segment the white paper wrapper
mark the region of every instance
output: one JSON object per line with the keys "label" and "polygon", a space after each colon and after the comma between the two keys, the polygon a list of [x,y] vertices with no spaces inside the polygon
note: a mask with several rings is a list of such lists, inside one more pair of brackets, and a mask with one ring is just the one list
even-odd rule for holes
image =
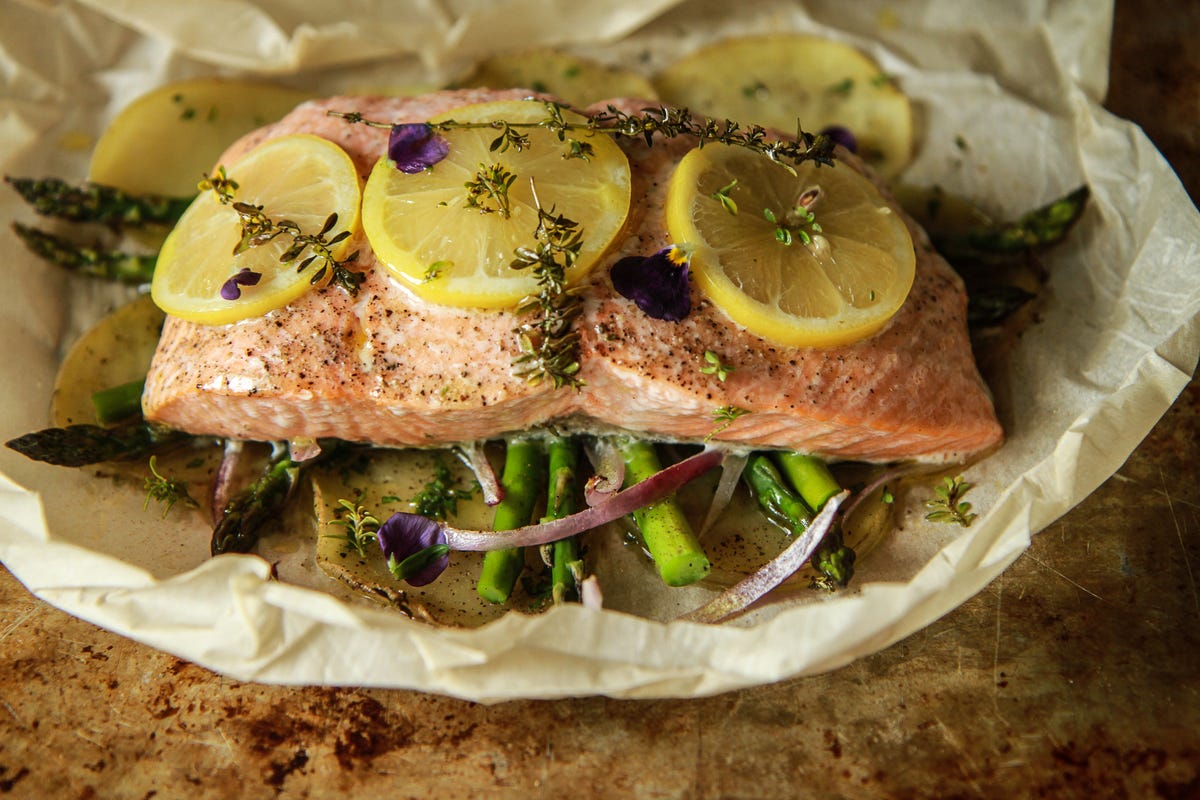
{"label": "white paper wrapper", "polygon": [[[701,42],[736,33],[788,29],[818,32],[865,47],[920,105],[922,147],[905,180],[968,196],[999,217],[1013,216],[1087,182],[1093,203],[1068,243],[1052,255],[1045,318],[1024,334],[996,395],[1009,438],[1002,451],[968,470],[978,520],[969,529],[920,523],[918,514],[859,566],[856,590],[791,605],[720,627],[672,623],[569,605],[532,618],[515,614],[477,630],[436,629],[387,611],[345,602],[322,590],[270,580],[268,563],[251,555],[208,559],[206,532],[167,526],[141,509],[142,497],[83,475],[0,454],[0,560],[40,598],[71,613],[234,677],[270,682],[407,687],[478,700],[596,694],[630,697],[697,696],[835,668],[914,632],[978,592],[1021,553],[1032,537],[1114,472],[1187,383],[1200,351],[1200,217],[1169,168],[1140,130],[1102,111],[1111,10],[1088,0],[986,4],[968,11],[941,2],[753,4],[686,2],[561,3],[550,0],[412,2],[402,15],[390,4],[327,4],[324,10],[290,0],[113,0],[50,4],[0,0],[4,92],[0,100],[0,161],[6,174],[84,176],[87,147],[121,105],[164,80],[210,74],[266,74],[322,93],[370,83],[439,82],[490,49],[561,44],[598,58],[656,68]],[[0,315],[0,404],[4,439],[42,426],[61,348],[81,327],[118,301],[121,293],[42,269],[7,230],[0,237],[7,297]],[[296,581],[322,586],[305,553],[293,553]],[[5,220],[28,216],[12,192],[3,192],[0,207]]]}

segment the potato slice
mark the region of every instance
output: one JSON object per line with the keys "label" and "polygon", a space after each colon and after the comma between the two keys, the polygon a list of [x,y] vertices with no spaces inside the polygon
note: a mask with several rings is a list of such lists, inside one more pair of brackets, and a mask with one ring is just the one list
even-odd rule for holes
{"label": "potato slice", "polygon": [[140,296],[102,319],[73,344],[59,368],[51,403],[51,416],[54,426],[77,424],[97,424],[96,415],[91,396],[98,391],[142,379],[146,374],[156,347],[164,316],[148,296]]}
{"label": "potato slice", "polygon": [[[363,557],[343,538],[345,528],[332,522],[344,518],[345,510],[338,502],[344,499],[359,504],[382,522],[395,512],[412,510],[409,503],[434,476],[438,459],[450,470],[454,486],[464,487],[474,485],[474,475],[449,451],[376,449],[363,452],[353,464],[335,463],[314,466],[311,471],[318,531],[316,544],[317,564],[323,572],[371,599],[396,607],[418,619],[458,627],[474,627],[500,617],[526,600],[525,594],[516,595],[509,604],[493,604],[478,596],[475,586],[481,562],[479,553],[452,553],[448,569],[435,581],[423,587],[412,587],[393,578],[376,542],[369,542]],[[460,500],[452,521],[459,527],[490,529],[493,513],[477,492],[468,500]]]}
{"label": "potato slice", "polygon": [[910,160],[913,144],[913,118],[909,100],[872,59],[850,45],[813,36],[794,34],[774,34],[724,40],[700,49],[669,66],[653,80],[660,97],[668,103],[687,107],[694,112],[737,121],[743,125],[758,124],[792,134],[799,124],[806,132],[817,132],[829,125],[846,126],[858,139],[858,154],[889,178],[899,174]]}
{"label": "potato slice", "polygon": [[204,173],[211,171],[222,152],[240,136],[277,119],[312,95],[301,91],[269,84],[219,79],[195,79],[166,84],[138,98],[119,113],[100,138],[91,161],[88,179],[132,192],[184,196],[196,194],[196,184]]}
{"label": "potato slice", "polygon": [[631,70],[609,66],[557,50],[528,50],[499,54],[479,63],[468,77],[457,84],[462,87],[513,88],[526,88],[555,95],[573,106],[583,107],[605,99],[620,97],[632,97],[653,100],[658,97],[649,79]]}

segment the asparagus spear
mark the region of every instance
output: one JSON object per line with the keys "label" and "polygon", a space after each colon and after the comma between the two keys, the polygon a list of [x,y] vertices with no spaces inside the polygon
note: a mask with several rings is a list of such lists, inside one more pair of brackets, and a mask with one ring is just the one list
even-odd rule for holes
{"label": "asparagus spear", "polygon": [[1007,318],[1028,301],[1034,298],[1034,294],[1016,286],[1008,285],[992,285],[973,288],[969,293],[968,308],[968,324],[972,329],[996,325]]}
{"label": "asparagus spear", "polygon": [[934,242],[941,253],[953,263],[959,261],[987,261],[1005,260],[1027,250],[1052,246],[1062,240],[1082,214],[1090,193],[1088,186],[1083,186],[1052,202],[1027,213],[1014,222],[976,227],[961,233],[934,234]]}
{"label": "asparagus spear", "polygon": [[103,425],[109,425],[142,414],[141,401],[145,383],[144,379],[140,379],[94,392],[91,399],[99,422]]}
{"label": "asparagus spear", "polygon": [[[540,444],[532,437],[514,437],[507,440],[504,467],[501,478],[504,496],[495,513],[493,527],[496,531],[511,530],[526,525],[530,522],[540,485],[540,476],[545,469]],[[520,547],[486,552],[477,584],[477,591],[484,599],[497,603],[506,602],[523,567],[524,557]]]}
{"label": "asparagus spear", "polygon": [[[546,519],[561,519],[577,511],[576,495],[578,483],[577,471],[579,459],[579,452],[576,443],[568,438],[555,438],[550,442],[548,455],[549,469]],[[555,603],[579,599],[577,579],[579,556],[579,545],[576,537],[570,537],[553,543],[551,563],[552,596]]]}
{"label": "asparagus spear", "polygon": [[[759,453],[751,457],[743,473],[745,479],[762,508],[798,536],[808,528],[815,516],[814,508],[818,509],[841,490],[826,466],[818,459],[799,454],[785,453],[777,454],[775,458]],[[854,552],[843,543],[840,527],[835,525],[826,536],[812,558],[812,564],[826,579],[838,585],[846,586],[853,574]],[[781,473],[781,468],[791,481],[792,487]]]}
{"label": "asparagus spear", "polygon": [[[664,582],[670,586],[682,586],[691,584],[707,575],[711,568],[711,564],[676,499],[672,496],[656,502],[633,513],[634,520]],[[663,469],[653,444],[624,437],[617,445],[625,464],[625,489],[646,479]]]}
{"label": "asparagus spear", "polygon": [[116,229],[125,226],[139,226],[153,223],[174,224],[194,198],[169,197],[151,194],[132,194],[110,186],[92,183],[75,186],[56,178],[36,179],[7,177],[5,179],[37,213],[74,222],[97,222]]}
{"label": "asparagus spear", "polygon": [[151,281],[158,255],[143,255],[101,250],[93,247],[82,246],[61,237],[14,222],[13,229],[29,250],[40,257],[57,265],[87,275],[137,285]]}
{"label": "asparagus spear", "polygon": [[220,519],[214,529],[211,545],[211,552],[213,556],[229,552],[242,553],[249,552],[257,542],[264,524],[282,513],[287,498],[299,476],[302,463],[292,460],[287,445],[277,444],[266,467],[260,477],[244,490],[232,498],[223,511]]}
{"label": "asparagus spear", "polygon": [[[809,508],[818,513],[830,498],[840,493],[842,488],[823,460],[809,455],[793,452],[775,452],[774,458],[784,476]],[[856,552],[845,544],[840,518],[835,520],[831,528],[812,556],[812,564],[824,578],[838,586],[846,586],[853,576]]]}
{"label": "asparagus spear", "polygon": [[32,459],[60,466],[80,467],[112,460],[138,457],[178,442],[188,436],[182,432],[153,425],[139,419],[112,427],[82,424],[56,428],[50,428],[23,435],[7,442],[6,446]]}

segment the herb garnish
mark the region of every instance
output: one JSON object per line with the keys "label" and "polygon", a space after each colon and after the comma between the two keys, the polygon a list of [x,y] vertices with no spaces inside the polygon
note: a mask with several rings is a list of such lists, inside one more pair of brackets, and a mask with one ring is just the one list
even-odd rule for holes
{"label": "herb garnish", "polygon": [[337,503],[346,510],[346,515],[339,519],[332,520],[327,524],[342,526],[346,534],[328,534],[329,537],[343,540],[349,543],[361,557],[367,557],[366,544],[375,541],[376,534],[381,524],[377,518],[360,505],[340,498]]}
{"label": "herb garnish", "polygon": [[[669,139],[684,135],[697,136],[699,146],[716,143],[741,147],[761,154],[794,173],[793,165],[809,161],[829,165],[833,164],[833,141],[824,134],[810,134],[798,128],[795,140],[771,138],[764,127],[757,125],[744,126],[732,120],[696,119],[690,110],[662,105],[645,109],[638,113],[625,112],[612,105],[582,122],[568,122],[562,114],[569,106],[545,100],[546,117],[540,121],[521,123],[499,120],[487,122],[462,122],[451,119],[425,123],[430,131],[447,131],[457,129],[497,129],[501,134],[490,144],[493,151],[502,151],[511,145],[519,148],[529,145],[520,130],[544,128],[556,134],[559,140],[567,144],[567,157],[587,157],[591,149],[587,142],[569,137],[568,133],[581,132],[643,139],[651,147],[655,135]],[[360,112],[327,111],[327,115],[343,119],[350,123],[392,129],[394,124],[366,119]]]}
{"label": "herb garnish", "polygon": [[576,222],[566,217],[544,209],[531,180],[531,185],[538,221],[534,234],[536,245],[532,248],[518,248],[510,265],[514,269],[531,269],[540,289],[538,293],[520,302],[515,310],[518,315],[536,317],[532,321],[521,324],[514,330],[518,335],[521,354],[515,361],[515,374],[535,384],[549,378],[556,389],[565,386],[580,388],[584,385],[578,374],[580,366],[578,360],[579,334],[570,328],[582,309],[581,290],[566,286],[566,272],[576,261],[583,243],[582,231]]}
{"label": "herb garnish", "polygon": [[751,412],[750,410],[734,405],[726,405],[716,409],[713,414],[713,418],[717,425],[714,429],[705,436],[705,441],[710,440],[730,426],[735,420]]}
{"label": "herb garnish", "polygon": [[471,498],[478,484],[464,489],[455,486],[449,469],[444,462],[439,459],[435,465],[434,476],[410,502],[415,514],[437,520],[445,520],[456,513],[458,501]]}
{"label": "herb garnish", "polygon": [[348,229],[329,237],[338,220],[337,213],[329,214],[318,234],[306,234],[291,220],[276,220],[265,214],[263,206],[237,201],[235,197],[239,185],[228,177],[223,167],[218,167],[214,175],[206,175],[197,187],[202,191],[212,191],[223,205],[229,206],[239,215],[242,235],[232,254],[237,255],[253,247],[261,246],[281,236],[290,237],[293,244],[278,258],[282,263],[291,264],[299,260],[297,271],[303,271],[315,263],[321,264],[309,281],[314,285],[320,284],[328,278],[352,295],[356,294],[363,278],[361,274],[350,270],[347,266],[358,258],[358,250],[341,260],[333,256],[332,249],[352,235]]}
{"label": "herb garnish", "polygon": [[485,214],[496,212],[504,218],[510,218],[511,212],[509,190],[517,176],[498,163],[487,165],[480,163],[474,179],[463,184],[467,190],[465,206]]}
{"label": "herb garnish", "polygon": [[946,477],[941,485],[935,487],[937,498],[926,503],[931,512],[926,515],[927,520],[939,522],[952,522],[968,528],[977,516],[972,510],[972,504],[961,499],[974,485],[965,481],[961,475],[953,478]]}
{"label": "herb garnish", "polygon": [[151,474],[145,479],[144,488],[147,494],[142,510],[147,510],[150,501],[154,500],[164,505],[162,515],[164,519],[176,503],[182,501],[187,505],[194,507],[199,504],[191,497],[186,485],[183,481],[167,477],[158,472],[156,456],[152,455],[149,460],[149,467]]}
{"label": "herb garnish", "polygon": [[715,375],[719,381],[724,382],[730,373],[736,370],[734,366],[723,363],[719,355],[710,350],[706,350],[703,355],[703,359],[705,363],[700,370],[702,374]]}

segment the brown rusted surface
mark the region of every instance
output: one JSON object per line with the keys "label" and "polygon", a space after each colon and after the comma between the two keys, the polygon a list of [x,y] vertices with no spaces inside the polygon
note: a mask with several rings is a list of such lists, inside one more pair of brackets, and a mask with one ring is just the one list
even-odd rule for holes
{"label": "brown rusted surface", "polygon": [[[493,707],[400,691],[283,688],[240,683],[93,627],[34,600],[8,573],[0,570],[0,796],[19,798],[533,797],[710,799],[776,797],[846,798],[1195,798],[1200,796],[1200,383],[1195,380],[1129,461],[1088,500],[1035,539],[1029,551],[979,595],[920,633],[834,673],[692,701],[619,701],[597,698],[548,702],[515,702]],[[1196,82],[1180,79],[1200,68],[1200,15],[1188,11],[1166,21],[1157,5],[1129,0],[1119,4],[1112,107],[1183,142],[1168,152],[1199,197],[1200,152]],[[1161,97],[1185,98],[1193,105],[1161,113]],[[1180,47],[1152,46],[1155,37]]]}

